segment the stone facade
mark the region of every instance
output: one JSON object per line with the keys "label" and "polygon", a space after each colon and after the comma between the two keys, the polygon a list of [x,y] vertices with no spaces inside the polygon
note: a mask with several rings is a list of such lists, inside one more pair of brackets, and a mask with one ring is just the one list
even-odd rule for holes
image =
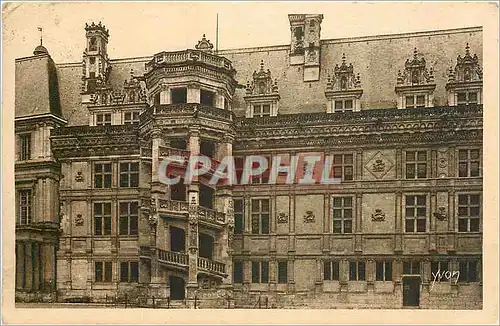
{"label": "stone facade", "polygon": [[[16,164],[16,290],[18,300],[38,300],[44,294],[55,300],[89,301],[128,300],[146,304],[154,298],[163,305],[168,298],[180,305],[203,307],[387,308],[414,307],[438,309],[481,309],[482,305],[482,164],[482,29],[474,28],[322,41],[320,33],[324,15],[290,15],[291,45],[218,51],[204,35],[194,49],[159,53],[147,58],[110,60],[107,53],[109,32],[103,24],[86,24],[86,46],[81,63],[56,65],[46,50],[37,50],[34,56],[16,60],[16,126],[18,157]],[[333,156],[333,176],[343,179],[340,184],[285,184],[287,176],[279,173],[276,184],[268,184],[265,176],[245,185],[209,185],[216,163],[231,155],[242,160],[248,155],[279,156],[287,163],[296,154],[302,167],[304,155]],[[201,154],[210,157],[212,169],[189,184],[165,185],[158,176],[163,158],[174,155],[185,157]],[[168,173],[182,172],[187,166],[178,163]],[[50,86],[33,88],[35,81]]]}

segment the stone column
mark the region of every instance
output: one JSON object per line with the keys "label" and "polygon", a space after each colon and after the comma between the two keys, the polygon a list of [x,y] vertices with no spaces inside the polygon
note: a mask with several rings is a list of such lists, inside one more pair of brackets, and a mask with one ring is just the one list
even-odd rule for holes
{"label": "stone column", "polygon": [[276,257],[272,257],[270,261],[269,262],[269,288],[270,292],[276,292],[277,282],[277,264]]}
{"label": "stone column", "polygon": [[187,88],[187,103],[200,103],[200,89],[198,85],[194,84],[190,84]]}
{"label": "stone column", "polygon": [[430,193],[430,207],[429,214],[426,215],[429,217],[428,226],[429,224],[428,231],[430,234],[429,241],[430,239],[429,246],[429,251],[436,251],[437,249],[437,237],[435,233],[436,229],[436,219],[433,215],[437,208],[437,194],[435,189],[432,189]]}
{"label": "stone column", "polygon": [[355,231],[355,252],[361,252],[363,251],[362,240],[362,207],[362,194],[360,193],[356,193],[355,200],[356,200],[355,205],[355,228],[354,233]]}
{"label": "stone column", "polygon": [[217,92],[215,96],[215,107],[217,108],[224,109],[224,97],[221,93]]}
{"label": "stone column", "polygon": [[455,228],[456,223],[455,220],[455,190],[449,190],[448,193],[448,212],[449,210],[448,219],[448,233],[449,231],[448,240],[448,251],[453,252],[456,250],[455,239],[456,235]]}
{"label": "stone column", "polygon": [[165,84],[164,83],[161,87],[160,96],[160,105],[171,104],[171,96],[169,87]]}
{"label": "stone column", "polygon": [[288,292],[291,293],[295,292],[294,266],[295,257],[289,255],[288,260]]}
{"label": "stone column", "polygon": [[25,267],[24,271],[25,277],[25,285],[24,289],[27,290],[32,290],[33,288],[33,255],[33,249],[32,251],[33,246],[33,242],[29,241],[25,242]]}
{"label": "stone column", "polygon": [[397,253],[402,253],[403,232],[401,231],[403,230],[402,226],[403,222],[402,211],[402,194],[401,190],[396,192],[395,211],[395,245],[394,252]]}
{"label": "stone column", "polygon": [[[188,298],[193,298],[198,288],[197,273],[198,250],[199,246],[198,225],[199,190],[199,184],[197,178],[193,178],[192,182],[188,185],[189,215],[188,230],[187,234],[188,238],[188,262],[189,270],[188,275],[187,294]],[[188,144],[190,155],[195,156],[200,154],[200,146],[199,131],[196,127],[189,130],[189,140]],[[188,88],[188,102],[193,103],[189,100],[190,94],[190,88]]]}
{"label": "stone column", "polygon": [[43,289],[46,292],[51,292],[55,290],[56,281],[55,276],[55,271],[56,273],[55,266],[56,263],[55,258],[55,243],[43,243],[41,253],[42,257],[43,283],[44,284]]}
{"label": "stone column", "polygon": [[321,257],[316,257],[316,268],[315,287],[315,291],[318,292],[322,292],[323,276],[323,270],[322,261]]}
{"label": "stone column", "polygon": [[25,246],[24,242],[20,241],[16,242],[16,290],[22,290],[24,286],[24,280],[25,258]]}

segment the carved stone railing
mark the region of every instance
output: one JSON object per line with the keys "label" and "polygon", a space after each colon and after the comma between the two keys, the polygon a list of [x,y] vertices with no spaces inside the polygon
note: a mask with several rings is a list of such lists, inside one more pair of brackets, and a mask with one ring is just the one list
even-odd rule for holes
{"label": "carved stone railing", "polygon": [[225,223],[225,213],[219,212],[215,210],[201,206],[199,206],[198,209],[198,215],[200,219],[219,224],[221,224]]}
{"label": "carved stone railing", "polygon": [[270,117],[236,118],[235,123],[237,127],[244,128],[250,128],[272,126],[301,126],[311,124],[325,123],[340,124],[386,121],[393,121],[416,120],[431,118],[446,119],[467,118],[471,116],[482,115],[483,109],[483,105],[469,105],[467,106],[449,106],[425,108],[399,109],[377,109],[363,110],[356,112],[342,112],[328,113],[324,112],[292,114],[286,114]]}
{"label": "carved stone railing", "polygon": [[159,156],[162,157],[175,156],[179,156],[183,157],[187,159],[189,157],[189,153],[191,153],[187,150],[177,149],[163,146],[159,146]]}
{"label": "carved stone railing", "polygon": [[180,201],[165,199],[159,199],[159,210],[162,211],[166,211],[183,213],[187,213],[189,207],[188,202],[184,201]]}
{"label": "carved stone railing", "polygon": [[181,266],[188,266],[188,255],[183,253],[168,251],[158,249],[158,261],[170,264],[175,264]]}
{"label": "carved stone railing", "polygon": [[161,52],[154,55],[153,59],[145,64],[146,72],[149,72],[157,67],[188,62],[199,62],[204,63],[208,65],[220,68],[230,70],[234,70],[231,61],[226,58],[216,55],[208,53],[198,50],[188,49],[188,50],[172,52]]}
{"label": "carved stone railing", "polygon": [[[188,214],[189,209],[189,205],[187,201],[179,201],[167,199],[158,199],[158,209],[160,213],[172,213]],[[218,212],[215,210],[201,206],[198,206],[198,217],[200,220],[210,222],[216,224],[224,224],[226,221],[226,214],[222,212]]]}
{"label": "carved stone railing", "polygon": [[198,269],[222,275],[226,275],[226,271],[225,264],[220,262],[214,261],[206,258],[200,257],[198,257],[197,265]]}
{"label": "carved stone railing", "polygon": [[157,105],[147,110],[153,115],[158,116],[166,115],[165,116],[169,117],[175,114],[185,114],[211,117],[230,121],[234,119],[234,114],[230,111],[226,109],[219,108],[211,106],[202,105],[197,103],[183,103],[179,104],[165,104]]}
{"label": "carved stone railing", "polygon": [[75,126],[56,128],[52,129],[51,136],[83,136],[106,135],[121,135],[125,133],[128,134],[136,133],[137,129],[137,125],[129,124],[124,125],[114,125],[92,126]]}

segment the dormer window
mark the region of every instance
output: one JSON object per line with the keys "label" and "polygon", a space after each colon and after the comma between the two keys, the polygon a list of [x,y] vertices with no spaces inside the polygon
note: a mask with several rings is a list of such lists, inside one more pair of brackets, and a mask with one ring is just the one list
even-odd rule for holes
{"label": "dormer window", "polygon": [[336,112],[359,111],[361,106],[360,99],[363,93],[361,86],[360,77],[358,73],[357,77],[354,73],[353,63],[348,64],[347,66],[345,53],[343,54],[340,66],[337,63],[334,69],[334,75],[328,77],[325,94],[329,102],[327,109],[328,113]]}
{"label": "dormer window", "polygon": [[406,96],[405,97],[405,108],[417,108],[426,107],[426,96],[428,95],[408,95]]}
{"label": "dormer window", "polygon": [[253,106],[253,117],[259,117],[270,116],[271,114],[271,105],[269,104],[265,104],[261,105],[258,104],[254,105]]}
{"label": "dormer window", "polygon": [[433,96],[436,85],[434,82],[433,69],[427,69],[426,65],[426,61],[418,52],[415,47],[412,61],[408,58],[405,63],[404,72],[398,71],[397,82],[395,89],[395,91],[398,96],[398,108],[414,108],[433,107]]}
{"label": "dormer window", "polygon": [[280,98],[278,91],[277,81],[272,79],[270,70],[265,71],[263,61],[261,61],[259,73],[255,70],[252,76],[253,80],[252,82],[248,81],[246,88],[246,95],[244,98],[247,103],[247,108],[246,117],[250,118],[254,117],[275,116],[278,114],[278,106]]}
{"label": "dormer window", "polygon": [[466,52],[464,57],[458,55],[457,59],[457,63],[454,69],[450,68],[448,72],[448,82],[446,85],[446,89],[448,92],[448,104],[452,106],[457,105],[465,105],[482,104],[482,70],[477,55],[475,54],[471,57],[468,43],[466,46]]}
{"label": "dormer window", "polygon": [[96,114],[96,126],[109,125],[111,125],[111,113],[103,113],[99,114]]}
{"label": "dormer window", "polygon": [[131,112],[125,112],[124,114],[124,118],[123,120],[124,124],[138,124],[139,122],[139,113],[138,111],[135,111]]}
{"label": "dormer window", "polygon": [[352,99],[348,99],[346,100],[335,100],[335,105],[334,112],[338,112],[353,111],[354,107],[354,103],[353,105],[354,100]]}

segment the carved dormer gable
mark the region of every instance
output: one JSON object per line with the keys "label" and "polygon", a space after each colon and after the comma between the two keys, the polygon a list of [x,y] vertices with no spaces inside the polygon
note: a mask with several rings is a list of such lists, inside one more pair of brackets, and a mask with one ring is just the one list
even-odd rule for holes
{"label": "carved dormer gable", "polygon": [[347,64],[345,54],[343,54],[340,66],[336,64],[333,70],[333,75],[328,75],[325,93],[326,98],[329,100],[329,104],[327,108],[328,113],[334,112],[355,111],[359,111],[361,107],[360,100],[363,93],[361,87],[360,74],[355,75],[353,63]]}
{"label": "carved dormer gable", "polygon": [[458,83],[467,82],[482,81],[483,77],[482,67],[479,63],[477,55],[475,53],[472,57],[470,54],[470,48],[468,42],[466,45],[466,52],[464,58],[459,55],[457,57],[457,63],[454,69],[450,68],[448,81],[451,82],[460,82]]}
{"label": "carved dormer gable", "polygon": [[204,33],[202,38],[195,47],[195,49],[210,53],[214,52],[213,51],[213,44],[209,41],[211,40],[207,40],[205,35]]}
{"label": "carved dormer gable", "polygon": [[142,86],[139,78],[133,75],[133,71],[131,69],[130,80],[125,80],[124,83],[125,103],[143,103],[147,101],[146,90]]}
{"label": "carved dormer gable", "polygon": [[353,64],[351,62],[348,66],[346,63],[346,57],[343,53],[342,61],[341,65],[336,64],[333,76],[328,76],[327,86],[327,90],[344,91],[361,87],[360,76],[358,72],[357,77],[354,72]]}
{"label": "carved dormer gable", "polygon": [[418,53],[417,48],[414,48],[413,57],[414,58],[406,60],[403,71],[399,70],[397,76],[395,91],[398,97],[398,108],[432,107],[434,100],[433,94],[436,86],[434,82],[434,72],[432,67],[428,68],[427,63],[424,57]]}
{"label": "carved dormer gable", "polygon": [[253,117],[254,115],[263,116],[272,116],[277,115],[278,108],[278,104],[280,97],[278,91],[278,86],[277,79],[273,80],[269,69],[264,69],[264,62],[261,60],[259,71],[254,71],[252,75],[252,81],[247,81],[246,90],[246,95],[244,98],[247,103],[247,117]]}
{"label": "carved dormer gable", "polygon": [[260,64],[260,71],[254,71],[252,76],[254,81],[247,81],[246,90],[246,95],[262,95],[277,94],[278,92],[277,80],[272,81],[271,73],[269,69],[265,70],[263,60]]}
{"label": "carved dormer gable", "polygon": [[418,53],[417,48],[414,48],[413,60],[407,59],[405,63],[405,67],[403,72],[399,71],[398,70],[397,85],[417,85],[432,84],[434,81],[433,69],[431,68],[428,70],[426,66],[426,61],[424,57],[419,57]]}
{"label": "carved dormer gable", "polygon": [[448,74],[448,83],[445,85],[448,92],[448,105],[457,105],[482,104],[482,84],[483,74],[481,65],[476,54],[471,57],[469,44],[467,42],[465,50],[465,56],[457,55],[457,62],[454,69],[450,67]]}

